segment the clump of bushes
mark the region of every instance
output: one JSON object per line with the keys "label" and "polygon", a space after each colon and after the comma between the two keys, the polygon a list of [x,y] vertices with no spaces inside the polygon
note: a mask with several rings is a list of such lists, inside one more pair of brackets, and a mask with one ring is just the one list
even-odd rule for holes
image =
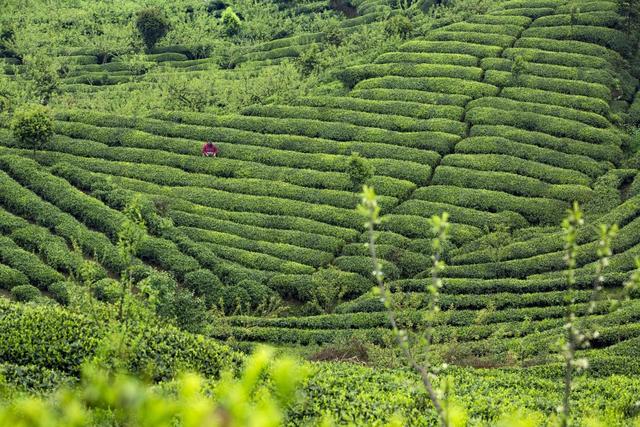
{"label": "clump of bushes", "polygon": [[70,301],[70,295],[68,290],[68,286],[67,282],[56,282],[49,285],[48,290],[52,298],[60,304],[64,306],[68,305]]}
{"label": "clump of bushes", "polygon": [[203,269],[188,272],[184,277],[184,284],[186,288],[190,290],[196,295],[204,297],[208,306],[210,306],[216,303],[216,298],[219,294],[219,290],[223,287],[223,285],[219,278],[209,270]]}
{"label": "clump of bushes", "polygon": [[35,287],[31,285],[20,285],[12,288],[11,293],[12,297],[17,301],[22,302],[28,302],[37,300],[41,295],[40,291]]}
{"label": "clump of bushes", "polygon": [[108,278],[104,278],[96,282],[93,286],[93,292],[96,298],[101,301],[109,303],[114,303],[119,300],[122,294],[122,287],[119,282],[113,279]]}
{"label": "clump of bushes", "polygon": [[223,27],[227,35],[231,36],[236,35],[240,32],[241,26],[241,20],[231,7],[227,7],[221,14],[221,19]]}
{"label": "clump of bushes", "polygon": [[399,36],[404,39],[410,35],[413,30],[413,25],[411,21],[408,17],[401,15],[394,15],[394,16],[385,21],[385,32],[389,35],[394,36]]}
{"label": "clump of bushes", "polygon": [[53,135],[53,121],[48,111],[45,107],[37,105],[27,105],[16,111],[10,125],[14,136],[22,146],[32,148],[34,152],[38,149],[42,149],[51,139]]}
{"label": "clump of bushes", "polygon": [[374,167],[365,159],[360,156],[358,152],[353,152],[349,160],[346,171],[352,184],[352,189],[355,191],[359,190],[362,186],[365,183],[374,175]]}
{"label": "clump of bushes", "polygon": [[136,22],[136,26],[148,50],[153,48],[158,41],[166,35],[170,27],[169,21],[165,14],[158,8],[147,8],[137,12]]}

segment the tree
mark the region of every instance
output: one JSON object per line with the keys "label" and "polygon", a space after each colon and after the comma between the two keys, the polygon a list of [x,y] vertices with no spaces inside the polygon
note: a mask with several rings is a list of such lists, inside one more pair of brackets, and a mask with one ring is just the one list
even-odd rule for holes
{"label": "tree", "polygon": [[524,73],[526,69],[526,61],[524,57],[519,55],[514,58],[511,69],[512,76],[514,84],[518,85],[520,83],[521,77]]}
{"label": "tree", "polygon": [[58,92],[59,86],[61,69],[60,64],[51,58],[51,56],[42,51],[37,54],[26,56],[24,60],[26,71],[24,76],[26,80],[25,83],[31,96],[33,96],[37,101],[43,105],[47,105],[51,99],[52,95]]}
{"label": "tree", "polygon": [[23,145],[32,147],[35,155],[36,150],[41,149],[50,141],[53,135],[53,122],[47,108],[36,104],[31,104],[23,107],[16,112],[11,122],[11,129],[15,138]]}
{"label": "tree", "polygon": [[385,22],[385,29],[386,33],[392,36],[397,35],[403,38],[408,37],[413,30],[413,25],[411,21],[408,17],[401,15],[394,15]]}
{"label": "tree", "polygon": [[299,56],[296,58],[295,63],[300,71],[304,76],[308,76],[318,69],[320,62],[320,55],[321,53],[317,45],[313,44],[308,48],[301,52]]}
{"label": "tree", "polygon": [[231,7],[227,7],[223,12],[221,16],[221,21],[227,35],[232,36],[238,34],[240,30],[241,24],[240,18],[238,16]]}
{"label": "tree", "polygon": [[170,27],[170,24],[167,18],[161,10],[157,8],[147,8],[137,12],[136,26],[148,50],[153,48],[157,42],[159,40],[166,35]]}
{"label": "tree", "polygon": [[374,175],[374,167],[369,163],[356,152],[353,152],[349,160],[346,171],[351,181],[354,191],[358,190]]}
{"label": "tree", "polygon": [[344,32],[340,26],[339,21],[333,20],[329,20],[323,29],[323,38],[325,42],[329,44],[334,46],[338,46],[342,44],[345,38]]}
{"label": "tree", "polygon": [[623,21],[624,28],[628,35],[634,34],[634,31],[640,23],[640,0],[618,0],[618,2],[620,13],[623,16],[624,22]]}

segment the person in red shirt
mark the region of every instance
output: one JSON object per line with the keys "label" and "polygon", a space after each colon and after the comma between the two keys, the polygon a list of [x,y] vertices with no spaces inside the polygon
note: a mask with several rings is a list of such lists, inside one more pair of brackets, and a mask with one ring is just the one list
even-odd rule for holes
{"label": "person in red shirt", "polygon": [[216,157],[218,153],[218,147],[209,140],[203,145],[202,150],[202,155],[208,157]]}

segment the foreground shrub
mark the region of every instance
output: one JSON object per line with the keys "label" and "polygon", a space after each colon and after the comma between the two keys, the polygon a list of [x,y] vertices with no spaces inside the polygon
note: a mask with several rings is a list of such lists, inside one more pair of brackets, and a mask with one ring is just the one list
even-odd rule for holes
{"label": "foreground shrub", "polygon": [[42,424],[39,420],[47,420],[47,426],[62,427],[105,424],[112,425],[128,424],[134,426],[151,425],[159,427],[171,427],[177,425],[192,427],[207,425],[211,427],[260,425],[266,427],[275,427],[283,425],[285,420],[285,408],[296,405],[299,396],[297,390],[310,372],[308,367],[286,357],[274,358],[272,349],[260,348],[247,362],[247,366],[239,378],[234,377],[232,364],[224,366],[226,374],[219,382],[212,384],[195,374],[186,374],[167,385],[174,393],[151,386],[122,372],[112,372],[96,363],[86,366],[82,371],[82,379],[76,388],[64,388],[48,398],[38,397],[29,397],[0,405],[0,424],[5,425],[32,427]]}

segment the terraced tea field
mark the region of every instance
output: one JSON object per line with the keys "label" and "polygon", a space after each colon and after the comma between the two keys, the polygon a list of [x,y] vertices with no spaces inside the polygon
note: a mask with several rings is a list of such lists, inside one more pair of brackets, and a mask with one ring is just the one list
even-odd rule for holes
{"label": "terraced tea field", "polygon": [[[529,367],[528,372],[548,378],[561,370],[553,344],[563,328],[567,295],[565,248],[560,222],[575,200],[584,208],[586,224],[577,234],[575,310],[600,332],[583,354],[590,359],[592,377],[639,374],[640,303],[633,298],[622,310],[611,312],[605,299],[593,302],[591,290],[598,270],[599,224],[616,224],[620,227],[603,280],[606,296],[616,296],[635,268],[640,251],[640,182],[635,142],[624,123],[640,110],[636,39],[627,35],[619,3],[612,0],[506,0],[455,19],[434,17],[428,28],[365,60],[331,70],[331,78],[300,96],[243,106],[238,112],[156,108],[139,115],[99,109],[52,107],[55,134],[42,150],[33,151],[13,138],[10,115],[0,115],[0,290],[30,283],[51,299],[60,300],[64,283],[80,277],[87,258],[98,263],[104,277],[119,278],[124,267],[117,240],[131,200],[145,200],[146,235],[133,262],[141,271],[150,268],[165,272],[221,315],[205,329],[210,337],[246,349],[262,342],[303,353],[336,343],[360,340],[384,348],[394,341],[385,306],[370,290],[375,284],[362,216],[354,209],[362,197],[348,170],[356,152],[374,171],[366,183],[376,189],[381,212],[377,248],[384,274],[398,306],[399,326],[420,331],[430,303],[432,216],[447,212],[451,223],[450,242],[445,248],[444,284],[431,338],[434,347],[449,364],[480,367]],[[185,46],[161,45],[144,54],[145,67],[137,70],[116,57],[106,62],[94,48],[65,46],[57,54],[70,67],[60,81],[62,94],[87,101],[126,97],[159,89],[166,78],[198,79],[218,67],[218,58],[197,56]],[[229,69],[216,71],[220,88],[241,78],[253,78],[305,60],[308,51],[327,49],[327,32],[304,32],[240,46]],[[404,13],[395,1],[358,1],[351,4],[356,17],[340,16],[335,30],[344,36],[365,37],[368,26],[381,26]],[[294,2],[281,10],[293,17],[327,12],[326,2]],[[16,59],[4,58],[6,78],[16,78],[26,69]],[[219,146],[218,158],[202,157],[201,146],[207,139]],[[280,301],[278,310],[267,312],[265,297]],[[322,301],[324,288],[339,294],[330,301]]]}

